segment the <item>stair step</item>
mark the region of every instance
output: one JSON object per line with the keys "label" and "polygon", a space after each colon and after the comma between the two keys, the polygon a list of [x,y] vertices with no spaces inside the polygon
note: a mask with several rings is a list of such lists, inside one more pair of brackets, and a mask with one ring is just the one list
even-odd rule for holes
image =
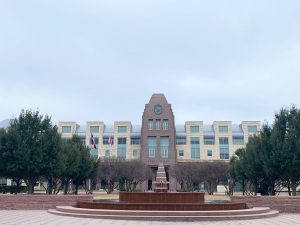
{"label": "stair step", "polygon": [[96,209],[78,208],[70,206],[57,206],[56,209],[58,211],[72,213],[87,214],[110,215],[129,215],[133,216],[137,215],[150,216],[182,216],[180,215],[188,216],[192,216],[211,215],[215,216],[228,215],[228,214],[233,215],[245,215],[262,213],[266,213],[270,211],[270,208],[266,207],[257,207],[249,209],[237,210],[229,210],[207,211],[160,211],[138,210],[116,210],[100,209]]}
{"label": "stair step", "polygon": [[[68,216],[88,218],[110,219],[123,220],[130,220],[163,221],[210,221],[233,220],[239,220],[256,219],[272,217],[277,216],[280,212],[273,210],[269,210],[268,212],[252,214],[233,215],[229,213],[226,215],[212,215],[211,210],[209,215],[171,215],[173,216],[167,215],[150,215],[152,216],[144,215],[129,215],[117,214],[119,212],[115,212],[116,214],[98,214],[80,213],[64,212],[53,209],[49,209],[48,212],[57,215]],[[115,211],[120,211],[119,209]]]}

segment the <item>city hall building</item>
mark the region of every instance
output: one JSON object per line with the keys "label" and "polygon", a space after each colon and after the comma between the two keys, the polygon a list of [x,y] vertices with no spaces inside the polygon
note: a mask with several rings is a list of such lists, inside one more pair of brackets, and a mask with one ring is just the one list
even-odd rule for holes
{"label": "city hall building", "polygon": [[[58,128],[63,138],[70,138],[75,134],[79,136],[86,145],[90,147],[91,155],[96,158],[103,157],[121,157],[127,159],[139,159],[155,171],[157,170],[159,161],[163,163],[170,183],[169,190],[176,190],[176,181],[168,173],[171,166],[177,163],[184,162],[190,162],[212,160],[229,160],[238,148],[244,147],[248,141],[248,137],[254,134],[260,130],[260,121],[242,121],[241,124],[234,124],[230,121],[215,121],[211,124],[204,124],[203,121],[187,121],[183,124],[176,125],[172,108],[163,94],[153,94],[148,104],[145,105],[144,111],[142,116],[141,125],[132,125],[130,121],[117,121],[112,125],[107,125],[100,121],[89,121],[84,125],[80,125],[75,122],[62,121],[58,123]],[[153,180],[143,183],[143,190],[151,190],[153,187]],[[91,137],[92,136],[97,148],[92,147]]]}

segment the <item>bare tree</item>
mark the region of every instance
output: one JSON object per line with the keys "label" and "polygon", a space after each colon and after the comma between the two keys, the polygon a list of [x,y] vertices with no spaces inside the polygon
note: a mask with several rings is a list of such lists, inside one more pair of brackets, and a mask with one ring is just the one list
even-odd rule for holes
{"label": "bare tree", "polygon": [[125,190],[129,192],[131,192],[135,190],[138,184],[140,184],[148,178],[148,174],[147,172],[148,168],[145,164],[138,160],[132,160],[130,161],[125,161],[121,162],[122,172],[121,170],[121,175],[125,183]]}
{"label": "bare tree", "polygon": [[213,193],[218,184],[222,181],[225,182],[227,182],[228,172],[229,165],[227,162],[221,161],[214,161],[212,162],[205,162],[200,164],[202,164],[202,168],[205,175],[204,179],[206,184],[207,184],[207,191],[209,195],[213,195]]}
{"label": "bare tree", "polygon": [[105,189],[107,193],[111,193],[115,189],[120,186],[121,183],[124,184],[125,190],[130,192],[136,189],[137,185],[141,183],[147,179],[149,175],[147,166],[141,162],[137,160],[126,160],[122,158],[103,158],[105,159],[100,159],[98,169],[98,179],[105,182]]}
{"label": "bare tree", "polygon": [[228,172],[228,163],[221,161],[216,161],[214,162],[197,162],[179,163],[173,167],[171,175],[176,178],[181,187],[185,191],[192,191],[199,190],[199,185],[204,182],[206,184],[208,193],[212,195],[217,185],[221,181],[226,181]]}
{"label": "bare tree", "polygon": [[204,181],[203,178],[204,177],[203,170],[202,171],[200,165],[202,164],[198,163],[188,162],[190,163],[179,163],[172,168],[172,170],[171,174],[177,181],[180,184],[183,191],[190,191],[199,190],[199,184]]}

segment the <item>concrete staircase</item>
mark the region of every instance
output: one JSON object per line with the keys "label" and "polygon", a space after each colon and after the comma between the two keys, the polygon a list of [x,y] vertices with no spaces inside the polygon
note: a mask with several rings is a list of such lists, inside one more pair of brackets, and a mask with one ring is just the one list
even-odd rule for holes
{"label": "concrete staircase", "polygon": [[56,209],[49,209],[48,212],[57,215],[90,218],[108,219],[129,220],[159,221],[214,221],[231,220],[256,219],[273,217],[279,215],[278,211],[272,210],[267,207],[256,207],[248,209],[234,210],[203,211],[168,211],[124,210],[114,210],[96,209],[78,208],[70,206],[56,206]]}

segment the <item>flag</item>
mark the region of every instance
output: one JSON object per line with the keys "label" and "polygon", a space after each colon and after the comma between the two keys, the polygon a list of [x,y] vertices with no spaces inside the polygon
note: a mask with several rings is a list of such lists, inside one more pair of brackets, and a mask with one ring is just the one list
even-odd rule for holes
{"label": "flag", "polygon": [[98,148],[97,147],[95,143],[95,142],[92,132],[91,134],[91,143],[94,149]]}
{"label": "flag", "polygon": [[112,150],[113,140],[111,136],[109,136],[108,142],[110,149],[111,152]]}

